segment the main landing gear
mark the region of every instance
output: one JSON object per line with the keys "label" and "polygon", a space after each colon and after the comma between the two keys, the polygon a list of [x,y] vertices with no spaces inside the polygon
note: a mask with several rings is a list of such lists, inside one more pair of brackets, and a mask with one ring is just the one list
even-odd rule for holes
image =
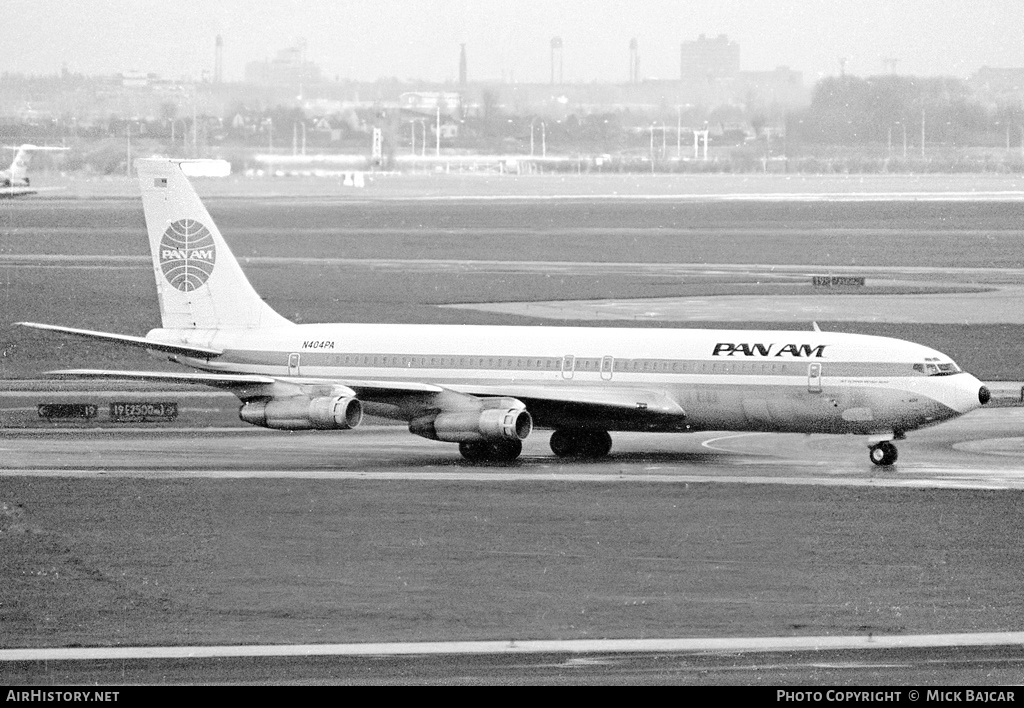
{"label": "main landing gear", "polygon": [[458,443],[460,452],[465,459],[474,462],[511,462],[517,459],[522,451],[522,442],[518,440],[510,440],[488,441],[467,441]]}
{"label": "main landing gear", "polygon": [[610,434],[606,431],[600,430],[568,430],[562,429],[553,431],[550,440],[550,446],[555,455],[559,457],[574,457],[595,458],[604,457],[611,451],[612,441]]}
{"label": "main landing gear", "polygon": [[896,462],[898,454],[896,446],[890,441],[883,441],[873,445],[869,449],[869,454],[872,463],[879,466],[890,466]]}

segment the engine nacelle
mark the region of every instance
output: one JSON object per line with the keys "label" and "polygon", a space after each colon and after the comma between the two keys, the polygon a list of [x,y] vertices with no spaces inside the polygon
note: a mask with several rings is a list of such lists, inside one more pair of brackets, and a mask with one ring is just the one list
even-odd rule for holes
{"label": "engine nacelle", "polygon": [[339,396],[310,398],[303,396],[297,396],[291,398],[254,400],[245,402],[240,409],[239,416],[244,422],[273,429],[294,430],[318,429],[322,430],[355,428],[362,420],[362,404],[357,398]]}
{"label": "engine nacelle", "polygon": [[443,412],[433,416],[426,416],[410,421],[409,432],[431,439],[449,442],[523,440],[531,433],[533,425],[532,418],[527,410],[520,408],[492,408],[476,411],[465,411]]}

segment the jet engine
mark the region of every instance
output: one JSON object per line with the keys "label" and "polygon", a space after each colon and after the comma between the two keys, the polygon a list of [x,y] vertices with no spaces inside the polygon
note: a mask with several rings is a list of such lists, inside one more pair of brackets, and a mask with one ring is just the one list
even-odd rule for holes
{"label": "jet engine", "polygon": [[239,415],[244,422],[273,429],[294,430],[318,429],[322,430],[355,428],[362,420],[362,404],[357,398],[343,396],[310,398],[302,395],[290,398],[280,399],[271,398],[246,401],[240,408]]}
{"label": "jet engine", "polygon": [[483,410],[442,412],[435,415],[419,417],[411,421],[409,427],[410,432],[429,439],[451,442],[521,440],[525,439],[532,430],[533,424],[531,415],[524,408],[488,408]]}

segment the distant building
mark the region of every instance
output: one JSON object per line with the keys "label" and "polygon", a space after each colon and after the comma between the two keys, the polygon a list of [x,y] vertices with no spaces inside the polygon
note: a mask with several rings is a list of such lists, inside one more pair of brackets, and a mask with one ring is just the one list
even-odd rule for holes
{"label": "distant building", "polygon": [[443,115],[455,115],[459,113],[461,108],[461,94],[457,92],[428,92],[406,92],[399,95],[399,107],[409,111],[434,114],[439,106]]}
{"label": "distant building", "polygon": [[245,79],[247,83],[269,86],[295,86],[319,83],[322,79],[320,67],[305,59],[305,46],[301,43],[296,46],[281,49],[273,60],[252,62],[248,63],[245,70]]}
{"label": "distant building", "polygon": [[121,85],[126,88],[144,88],[149,87],[151,76],[145,72],[135,71],[129,71],[120,74]]}
{"label": "distant building", "polygon": [[969,79],[968,83],[978,96],[987,101],[998,102],[1015,99],[1024,99],[1024,68],[994,68],[985,66],[981,68]]}
{"label": "distant building", "polygon": [[733,91],[734,101],[741,101],[752,109],[751,103],[758,103],[765,106],[801,107],[810,103],[810,92],[804,87],[802,72],[794,71],[784,65],[770,71],[743,71],[738,73]]}
{"label": "distant building", "polygon": [[738,43],[731,41],[723,34],[714,39],[709,39],[703,34],[695,41],[689,41],[681,43],[680,64],[680,77],[683,82],[705,82],[734,78],[740,71],[740,49]]}

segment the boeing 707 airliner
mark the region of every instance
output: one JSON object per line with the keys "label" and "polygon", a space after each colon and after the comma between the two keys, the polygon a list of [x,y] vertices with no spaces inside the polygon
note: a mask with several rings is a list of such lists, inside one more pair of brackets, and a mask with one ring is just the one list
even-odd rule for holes
{"label": "boeing 707 airliner", "polygon": [[274,311],[255,291],[181,168],[183,160],[147,159],[136,162],[163,325],[142,337],[34,323],[25,326],[136,346],[197,370],[190,372],[71,370],[50,373],[66,376],[196,383],[227,389],[240,398],[240,418],[247,423],[282,430],[340,430],[358,427],[364,412],[406,422],[411,433],[434,440],[455,443],[468,460],[502,462],[516,460],[533,428],[551,429],[550,448],[559,457],[601,457],[610,453],[613,431],[688,432],[705,430],[850,434],[867,435],[871,462],[891,466],[898,456],[894,443],[908,432],[966,414],[989,401],[989,390],[945,355],[922,345],[891,338],[815,331],[782,331],[365,324],[294,324]]}

